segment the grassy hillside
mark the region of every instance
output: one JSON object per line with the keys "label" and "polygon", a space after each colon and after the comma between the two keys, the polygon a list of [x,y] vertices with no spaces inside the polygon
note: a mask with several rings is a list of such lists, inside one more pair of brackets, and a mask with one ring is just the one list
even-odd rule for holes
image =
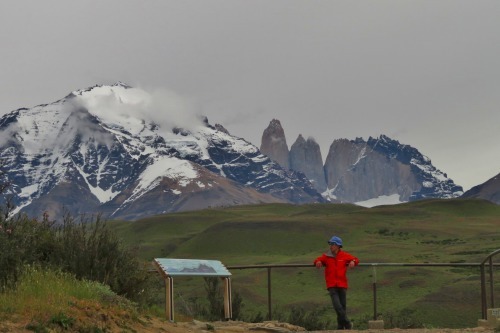
{"label": "grassy hillside", "polygon": [[[256,206],[242,206],[165,215],[131,222],[113,221],[113,225],[127,243],[137,245],[141,257],[150,260],[156,257],[214,259],[221,260],[226,266],[264,264],[310,263],[327,248],[327,240],[334,234],[343,237],[345,250],[357,256],[364,263],[451,263],[480,262],[490,253],[500,247],[500,207],[484,200],[428,200],[392,206],[382,206],[369,209],[347,204],[332,204],[298,205],[275,204]],[[359,267],[349,273],[350,289],[348,296],[349,314],[361,325],[373,316],[372,286],[375,272],[378,289],[378,311],[386,321],[406,318],[410,321],[438,327],[474,327],[481,315],[479,270],[474,268],[426,267],[378,267],[374,273],[373,267]],[[325,290],[322,272],[312,268],[272,269],[272,295],[276,316],[284,309],[293,306],[325,312],[325,318],[332,318],[330,301]],[[244,304],[243,311],[251,316],[259,312],[267,314],[267,271],[263,269],[233,270],[233,293],[241,294]],[[204,298],[203,281],[185,278],[176,283],[179,311],[190,311],[187,299]],[[498,281],[495,287],[500,290]]]}
{"label": "grassy hillside", "polygon": [[95,282],[78,280],[72,275],[58,271],[31,267],[27,267],[15,289],[0,294],[0,332],[58,332],[62,331],[79,332],[100,332],[125,331],[130,328],[142,327],[135,305],[128,300],[115,294],[106,286]]}

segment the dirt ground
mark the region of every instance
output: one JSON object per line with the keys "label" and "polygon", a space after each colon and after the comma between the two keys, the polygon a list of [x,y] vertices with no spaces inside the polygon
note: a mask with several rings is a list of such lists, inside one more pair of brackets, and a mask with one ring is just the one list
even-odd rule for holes
{"label": "dirt ground", "polygon": [[[189,323],[170,323],[163,327],[170,333],[206,333],[211,331],[221,333],[251,332],[260,333],[294,333],[307,332],[304,328],[285,323],[276,322],[274,321],[261,323],[225,322],[206,323],[193,321]],[[351,330],[350,332],[378,333],[382,332],[405,333],[436,333],[440,332],[453,333],[485,333],[496,332],[492,329],[481,328],[480,327],[467,329],[398,329],[376,330]],[[316,333],[337,332],[342,331],[315,331]]]}
{"label": "dirt ground", "polygon": [[[180,322],[174,323],[155,318],[117,321],[111,320],[103,320],[101,328],[96,330],[97,326],[87,327],[92,329],[87,332],[103,332],[120,333],[127,332],[154,333],[158,332],[173,333],[239,333],[243,332],[262,333],[294,333],[307,332],[304,328],[285,323],[273,321],[261,323],[247,323],[234,321],[220,322],[201,322],[197,321],[187,322]],[[454,329],[397,329],[375,330],[371,329],[365,330],[350,330],[354,333],[360,332],[365,333],[457,333],[490,333],[499,332],[492,329],[478,327],[474,328]],[[15,323],[11,322],[0,322],[0,332],[5,333],[31,333],[37,330],[33,328],[29,328],[29,324],[20,322]],[[72,328],[54,327],[48,329],[47,332],[86,332],[84,325]],[[315,333],[339,332],[342,331],[315,331]]]}
{"label": "dirt ground", "polygon": [[[307,332],[304,328],[285,323],[273,321],[261,323],[248,323],[232,321],[222,322],[213,322],[209,323],[196,321],[179,323],[172,323],[164,321],[159,321],[155,320],[150,322],[143,328],[136,327],[138,332],[157,332],[180,333],[208,333],[212,332],[219,333],[235,333],[242,332],[265,333],[294,333]],[[398,329],[376,330],[351,330],[351,332],[378,333],[384,332],[401,333],[492,333],[496,330],[477,327],[466,329]],[[338,332],[342,331],[316,331],[316,333]]]}

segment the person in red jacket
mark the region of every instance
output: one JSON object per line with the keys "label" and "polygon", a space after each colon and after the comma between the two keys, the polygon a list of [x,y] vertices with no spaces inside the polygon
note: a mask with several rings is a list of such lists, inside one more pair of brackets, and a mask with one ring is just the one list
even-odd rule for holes
{"label": "person in red jacket", "polygon": [[331,298],[334,309],[337,315],[337,329],[352,329],[352,324],[347,316],[346,309],[346,293],[348,286],[348,282],[346,274],[348,269],[351,269],[359,264],[359,259],[345,251],[341,250],[342,246],[342,240],[339,236],[334,236],[328,241],[329,247],[329,251],[320,256],[314,260],[314,265],[319,269],[323,267],[326,268],[324,272],[325,276],[326,286]]}

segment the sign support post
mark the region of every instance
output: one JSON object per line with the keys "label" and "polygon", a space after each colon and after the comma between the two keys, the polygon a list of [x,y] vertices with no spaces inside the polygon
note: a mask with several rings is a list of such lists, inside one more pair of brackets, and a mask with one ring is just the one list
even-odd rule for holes
{"label": "sign support post", "polygon": [[174,321],[174,309],[173,294],[174,296],[173,287],[173,279],[172,277],[168,277],[166,278],[165,279],[165,286],[166,296],[165,300],[166,300],[165,306],[166,314],[167,319],[172,322]]}
{"label": "sign support post", "polygon": [[229,277],[225,277],[224,280],[224,308],[225,318],[227,319],[231,319],[232,317],[232,305],[231,284],[231,280]]}

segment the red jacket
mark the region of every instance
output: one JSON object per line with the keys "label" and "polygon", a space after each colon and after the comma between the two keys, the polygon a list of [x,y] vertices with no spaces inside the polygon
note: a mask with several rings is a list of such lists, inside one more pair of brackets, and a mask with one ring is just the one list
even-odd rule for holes
{"label": "red jacket", "polygon": [[325,268],[325,276],[326,284],[327,288],[334,287],[348,288],[348,283],[346,274],[348,265],[352,260],[356,266],[359,264],[359,259],[352,255],[340,249],[335,257],[330,251],[315,259],[314,264],[316,264],[319,260]]}

